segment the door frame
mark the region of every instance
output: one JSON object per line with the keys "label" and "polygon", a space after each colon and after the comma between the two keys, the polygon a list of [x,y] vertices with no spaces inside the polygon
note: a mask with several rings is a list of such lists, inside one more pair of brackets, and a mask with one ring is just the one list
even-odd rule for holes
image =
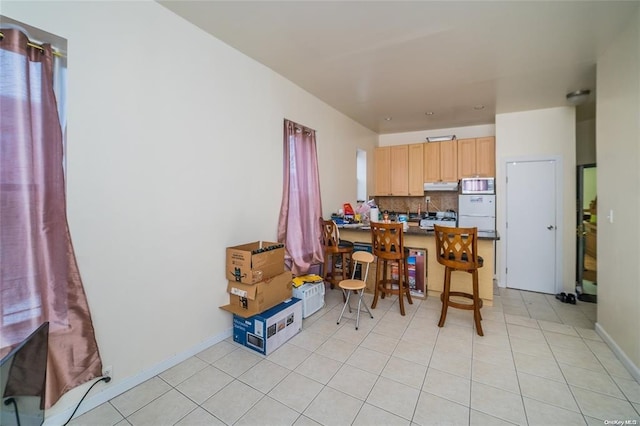
{"label": "door frame", "polygon": [[576,293],[578,293],[578,288],[583,289],[582,284],[584,273],[585,241],[583,220],[584,212],[584,173],[585,169],[593,168],[597,168],[597,163],[587,163],[587,164],[576,165],[576,286]]}
{"label": "door frame", "polygon": [[[506,226],[507,220],[506,202],[507,168],[507,164],[513,162],[531,162],[554,161],[556,176],[556,237],[555,242],[556,256],[554,280],[554,290],[556,294],[563,289],[563,274],[565,266],[563,261],[564,257],[563,245],[564,235],[565,234],[563,201],[564,197],[564,188],[563,157],[560,155],[536,155],[530,156],[506,157],[502,159],[501,164],[502,175],[496,185],[496,199],[498,219],[498,230],[500,237],[500,262],[497,262],[498,272],[498,287],[506,288],[507,276],[506,272],[507,266],[507,230]],[[573,268],[574,264],[569,266]]]}

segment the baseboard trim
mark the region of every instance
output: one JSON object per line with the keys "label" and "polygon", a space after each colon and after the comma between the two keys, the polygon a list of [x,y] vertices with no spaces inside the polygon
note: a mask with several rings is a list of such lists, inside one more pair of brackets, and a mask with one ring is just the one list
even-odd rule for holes
{"label": "baseboard trim", "polygon": [[[206,349],[224,340],[233,335],[233,328],[231,327],[223,332],[204,341],[154,366],[135,375],[125,379],[112,386],[106,388],[100,392],[92,396],[88,396],[82,403],[74,415],[75,418],[127,391]],[[45,419],[43,426],[54,426],[64,424],[72,414],[76,404],[63,411]]]}
{"label": "baseboard trim", "polygon": [[640,368],[633,363],[633,362],[626,354],[617,344],[613,339],[604,329],[599,323],[595,323],[595,330],[597,333],[609,347],[613,352],[619,360],[628,371],[635,379],[636,381],[640,382]]}

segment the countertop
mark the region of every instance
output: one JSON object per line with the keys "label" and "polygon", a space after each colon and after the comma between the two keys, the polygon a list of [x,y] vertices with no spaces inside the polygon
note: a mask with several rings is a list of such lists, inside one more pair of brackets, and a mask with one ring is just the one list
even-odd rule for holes
{"label": "countertop", "polygon": [[[406,235],[427,236],[434,236],[434,230],[429,230],[423,229],[417,226],[409,226],[409,229],[405,233]],[[362,224],[345,224],[341,225],[338,225],[338,228],[350,229],[351,230],[366,232],[370,232],[370,227],[366,226]],[[492,240],[496,241],[500,239],[499,235],[497,231],[490,232],[478,231],[478,239],[487,240]]]}

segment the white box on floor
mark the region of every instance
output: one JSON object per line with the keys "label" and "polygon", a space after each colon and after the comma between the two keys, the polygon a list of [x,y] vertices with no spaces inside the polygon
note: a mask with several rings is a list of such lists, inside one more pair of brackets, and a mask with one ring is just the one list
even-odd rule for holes
{"label": "white box on floor", "polygon": [[302,328],[302,300],[295,298],[291,298],[262,313],[246,318],[233,314],[233,337],[234,341],[258,352],[264,355],[268,355],[298,333]]}
{"label": "white box on floor", "polygon": [[307,283],[293,289],[293,296],[302,300],[303,305],[302,312],[303,318],[306,318],[316,312],[324,306],[325,285],[323,281],[316,283]]}

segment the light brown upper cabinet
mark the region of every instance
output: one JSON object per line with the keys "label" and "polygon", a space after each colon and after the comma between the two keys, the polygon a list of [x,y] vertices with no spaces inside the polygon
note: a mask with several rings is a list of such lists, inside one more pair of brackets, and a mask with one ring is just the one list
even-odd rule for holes
{"label": "light brown upper cabinet", "polygon": [[375,170],[374,191],[376,196],[386,196],[391,194],[390,163],[391,159],[390,152],[390,147],[381,147],[375,149],[374,154]]}
{"label": "light brown upper cabinet", "polygon": [[420,143],[418,144],[413,144],[408,146],[408,195],[413,196],[420,196],[424,195],[424,180],[423,176],[424,162],[424,143]]}
{"label": "light brown upper cabinet", "polygon": [[458,153],[457,140],[452,141],[424,143],[424,174],[423,172],[424,182],[453,182],[458,180],[458,173],[457,169],[458,161]]}
{"label": "light brown upper cabinet", "polygon": [[409,196],[409,174],[408,151],[409,153],[408,145],[391,146],[391,165],[390,169],[391,181],[391,194],[399,196]]}
{"label": "light brown upper cabinet", "polygon": [[466,139],[462,139],[458,140],[458,177],[461,178],[481,176],[482,177],[495,177],[495,137],[482,137],[484,138]]}
{"label": "light brown upper cabinet", "polygon": [[375,195],[380,196],[387,196],[391,195],[402,196],[409,196],[409,145],[398,145],[400,146],[382,147],[376,148],[374,153],[375,161]]}

